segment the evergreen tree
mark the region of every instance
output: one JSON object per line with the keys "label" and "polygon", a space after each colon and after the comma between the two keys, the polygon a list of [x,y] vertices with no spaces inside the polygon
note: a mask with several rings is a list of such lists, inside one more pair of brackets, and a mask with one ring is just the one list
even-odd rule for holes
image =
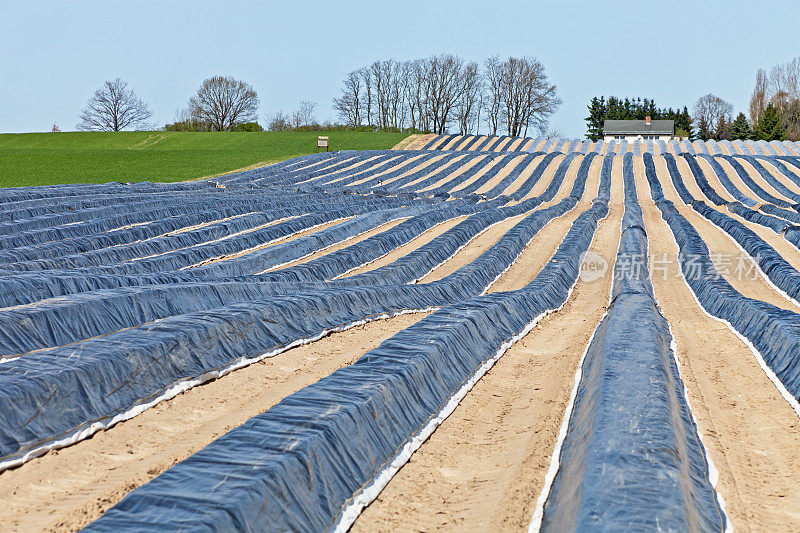
{"label": "evergreen tree", "polygon": [[783,137],[783,129],[780,123],[780,116],[778,111],[772,103],[769,103],[759,119],[758,123],[754,129],[754,136],[756,140],[766,140],[764,141],[781,140]]}
{"label": "evergreen tree", "polygon": [[731,134],[730,136],[731,140],[746,140],[752,138],[753,133],[750,127],[750,125],[744,113],[740,112],[732,123],[730,129]]}
{"label": "evergreen tree", "polygon": [[720,116],[715,127],[714,132],[713,138],[717,140],[730,140],[730,132],[731,124],[726,120],[724,116]]}
{"label": "evergreen tree", "polygon": [[710,131],[709,126],[706,121],[705,117],[701,117],[698,123],[697,139],[698,138],[703,141],[707,141],[710,137]]}
{"label": "evergreen tree", "polygon": [[697,137],[694,132],[693,121],[690,114],[689,115],[688,107],[684,106],[683,111],[679,115],[681,129],[687,132],[689,137],[689,140],[693,141],[697,139]]}
{"label": "evergreen tree", "polygon": [[588,108],[589,112],[589,116],[585,119],[587,123],[587,138],[591,140],[596,141],[603,137],[603,126],[605,114],[604,103],[602,98],[593,97]]}
{"label": "evergreen tree", "polygon": [[[615,96],[609,96],[607,100],[604,96],[592,98],[588,107],[589,115],[585,119],[587,126],[586,138],[598,141],[602,136],[603,125],[606,120],[644,120],[648,115],[654,120],[674,120],[676,131],[682,130],[682,135],[694,140],[692,119],[686,106],[682,110],[669,108],[659,109],[653,99],[639,97],[622,99]],[[708,125],[710,129],[714,125]]]}

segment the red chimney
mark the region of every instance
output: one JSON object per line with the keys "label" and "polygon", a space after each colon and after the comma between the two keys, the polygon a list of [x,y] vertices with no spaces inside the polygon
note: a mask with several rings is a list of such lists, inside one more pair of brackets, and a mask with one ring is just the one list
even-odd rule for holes
{"label": "red chimney", "polygon": [[650,126],[651,124],[651,118],[650,116],[646,116],[645,122],[646,126]]}

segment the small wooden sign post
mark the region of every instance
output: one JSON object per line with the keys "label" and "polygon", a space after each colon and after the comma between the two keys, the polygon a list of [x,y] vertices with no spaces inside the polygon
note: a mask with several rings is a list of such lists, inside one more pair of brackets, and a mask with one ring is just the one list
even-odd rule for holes
{"label": "small wooden sign post", "polygon": [[328,151],[329,141],[329,140],[328,136],[318,136],[318,140],[317,147],[318,148],[317,152],[319,152],[321,148],[325,148],[326,153]]}

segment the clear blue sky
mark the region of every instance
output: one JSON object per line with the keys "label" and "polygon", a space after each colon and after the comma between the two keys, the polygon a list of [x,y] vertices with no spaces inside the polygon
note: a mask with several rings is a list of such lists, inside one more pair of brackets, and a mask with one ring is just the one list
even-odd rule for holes
{"label": "clear blue sky", "polygon": [[586,107],[591,95],[607,94],[653,96],[660,106],[690,105],[709,90],[733,103],[737,111],[746,111],[756,71],[800,55],[800,2],[691,1],[650,2],[602,1],[403,1],[395,2],[331,0],[326,2],[303,0],[249,2],[227,1],[48,1],[0,0],[0,132],[48,131],[54,122],[64,130],[74,130],[78,114],[91,94],[105,79],[124,78],[149,105],[159,126],[171,121],[205,77],[222,73],[244,79],[254,85],[261,99],[260,122],[279,110],[292,111],[302,98],[317,101],[319,120],[337,119],[330,106],[346,72],[380,58],[408,59],[447,51],[475,61],[493,55],[532,55],[542,60],[564,103],[552,119],[552,126],[568,136],[584,136]]}

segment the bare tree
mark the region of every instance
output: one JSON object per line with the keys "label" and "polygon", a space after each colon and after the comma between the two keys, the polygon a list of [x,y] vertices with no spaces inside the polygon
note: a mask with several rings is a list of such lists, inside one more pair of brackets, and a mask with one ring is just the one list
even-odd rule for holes
{"label": "bare tree", "polygon": [[365,105],[363,115],[368,125],[373,125],[373,82],[371,72],[368,67],[362,67],[359,72],[364,85],[364,95],[362,99]]}
{"label": "bare tree", "polygon": [[750,100],[750,118],[754,127],[758,124],[765,109],[770,103],[777,110],[781,126],[788,140],[800,140],[800,56],[787,62],[773,66],[768,75],[764,69],[758,69],[755,86]]}
{"label": "bare tree", "polygon": [[454,107],[461,96],[462,89],[461,78],[463,66],[463,59],[449,54],[430,57],[428,61],[428,73],[426,86],[428,99],[428,112],[434,134],[445,134]]}
{"label": "bare tree", "polygon": [[80,121],[76,128],[86,131],[119,131],[131,126],[143,126],[152,115],[146,103],[137,96],[132,89],[128,89],[127,83],[118,78],[112,81],[106,81],[102,87],[96,90],[79,117]]}
{"label": "bare tree", "polygon": [[389,127],[401,130],[405,128],[405,122],[407,117],[406,100],[406,85],[408,84],[407,69],[407,64],[403,62],[394,62],[391,66],[391,75],[389,81],[389,102],[388,109]]}
{"label": "bare tree", "polygon": [[768,82],[766,72],[762,69],[758,69],[756,76],[756,82],[750,101],[749,110],[751,122],[754,125],[758,123],[764,110],[766,109],[767,101]]}
{"label": "bare tree", "polygon": [[388,129],[390,121],[391,90],[393,79],[395,60],[390,59],[388,60],[375,61],[369,68],[374,81],[376,110],[376,125],[381,129]]}
{"label": "bare tree", "polygon": [[479,107],[478,101],[482,85],[479,71],[477,63],[472,62],[466,65],[462,71],[461,78],[462,89],[460,98],[456,104],[455,110],[459,126],[460,135],[468,134],[475,120]]}
{"label": "bare tree", "polygon": [[407,90],[409,94],[408,99],[410,112],[412,123],[412,128],[422,131],[430,131],[430,125],[427,94],[426,90],[428,78],[428,62],[425,60],[417,59],[409,64],[410,80]]}
{"label": "bare tree", "polygon": [[511,57],[500,65],[500,88],[502,119],[510,136],[527,135],[528,128],[532,126],[543,132],[547,129],[549,118],[560,106],[561,100],[557,95],[556,86],[550,83],[544,71],[544,67],[537,59],[528,57],[516,58]]}
{"label": "bare tree", "polygon": [[500,120],[501,98],[501,62],[497,56],[487,58],[484,64],[487,89],[487,94],[484,100],[484,104],[487,114],[487,120],[489,127],[489,135],[496,135],[499,128]]}
{"label": "bare tree", "polygon": [[341,91],[341,95],[333,100],[334,107],[344,121],[351,126],[356,127],[361,125],[361,112],[362,80],[359,71],[351,71],[344,80],[344,86]]}
{"label": "bare tree", "polygon": [[710,128],[715,128],[714,131],[710,132],[713,138],[719,138],[725,131],[717,131],[716,126],[732,121],[733,105],[718,96],[708,93],[697,100],[694,106],[693,115],[695,122],[699,124],[702,120]]}
{"label": "bare tree", "polygon": [[296,118],[296,127],[309,126],[315,122],[314,112],[317,106],[316,102],[305,100],[301,100],[298,110],[295,114]]}
{"label": "bare tree", "polygon": [[268,130],[272,132],[282,131],[286,131],[290,129],[290,118],[281,111],[278,111],[270,120],[268,126]]}
{"label": "bare tree", "polygon": [[208,122],[213,130],[220,131],[229,131],[234,124],[255,121],[257,117],[257,112],[259,101],[257,93],[248,83],[230,77],[217,76],[204,80],[196,95],[191,98],[189,102],[190,111],[198,120]]}
{"label": "bare tree", "polygon": [[[560,105],[555,86],[549,82],[541,63],[532,58],[510,58],[504,62],[492,57],[485,62],[486,83],[478,65],[448,53],[410,61],[379,60],[348,75],[340,96],[334,99],[334,107],[348,124],[355,125],[362,119],[381,129],[404,129],[409,124],[415,130],[444,134],[452,125],[465,134],[480,127],[480,115],[483,108],[487,111],[490,133],[496,134],[501,124],[506,126],[511,134],[518,135],[532,126],[542,130],[546,129],[549,117]],[[484,85],[488,90],[488,94],[483,94]]]}

